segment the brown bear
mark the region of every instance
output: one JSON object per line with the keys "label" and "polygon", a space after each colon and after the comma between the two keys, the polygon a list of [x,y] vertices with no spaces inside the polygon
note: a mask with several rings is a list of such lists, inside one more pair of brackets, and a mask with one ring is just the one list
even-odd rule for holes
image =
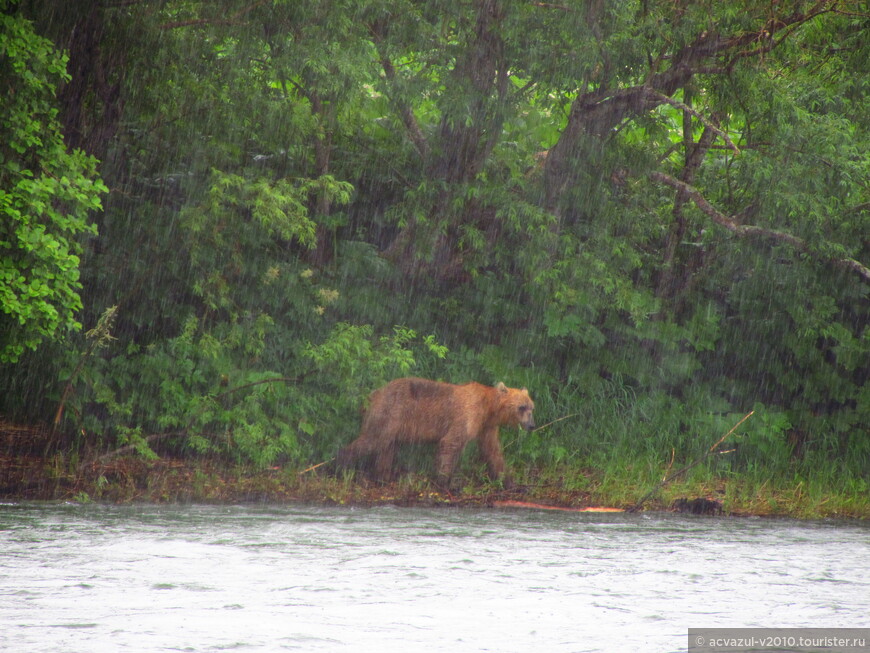
{"label": "brown bear", "polygon": [[468,442],[477,440],[480,453],[487,465],[490,477],[494,480],[504,477],[505,464],[498,435],[499,427],[520,425],[529,431],[535,427],[533,416],[534,404],[527,390],[510,388],[501,383],[494,387],[485,386],[474,382],[458,385],[417,378],[399,378],[371,393],[359,437],[340,451],[337,458],[339,466],[346,467],[357,457],[375,455],[374,472],[379,479],[389,476],[398,444],[410,442],[437,442],[436,471],[439,484],[448,485],[458,459]]}

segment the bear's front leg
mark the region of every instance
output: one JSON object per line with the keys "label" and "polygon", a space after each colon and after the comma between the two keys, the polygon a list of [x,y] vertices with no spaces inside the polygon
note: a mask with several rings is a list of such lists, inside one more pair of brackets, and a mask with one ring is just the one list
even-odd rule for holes
{"label": "bear's front leg", "polygon": [[446,490],[450,489],[454,469],[464,447],[464,441],[458,438],[453,438],[448,436],[444,438],[439,442],[436,456],[436,482],[438,486]]}
{"label": "bear's front leg", "polygon": [[486,430],[480,435],[478,442],[478,447],[482,458],[487,465],[489,476],[494,481],[501,479],[505,488],[508,489],[512,486],[512,482],[505,473],[506,467],[500,442],[498,435],[499,432],[497,427]]}

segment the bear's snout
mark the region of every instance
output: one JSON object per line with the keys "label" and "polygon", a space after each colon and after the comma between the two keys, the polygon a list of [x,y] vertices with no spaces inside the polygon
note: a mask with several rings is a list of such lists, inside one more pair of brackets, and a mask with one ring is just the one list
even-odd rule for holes
{"label": "bear's snout", "polygon": [[530,412],[521,422],[521,426],[527,431],[532,431],[535,427],[535,422],[533,417]]}

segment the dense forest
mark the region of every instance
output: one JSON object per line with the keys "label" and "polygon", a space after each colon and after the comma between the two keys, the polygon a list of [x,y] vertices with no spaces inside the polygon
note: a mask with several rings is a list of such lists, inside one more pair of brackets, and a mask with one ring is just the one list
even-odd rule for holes
{"label": "dense forest", "polygon": [[64,450],[219,458],[255,466],[306,466],[329,458],[355,435],[366,394],[391,378],[408,375],[529,388],[542,429],[527,435],[503,433],[509,465],[526,469],[653,469],[695,459],[749,411],[756,411],[731,437],[732,452],[704,461],[713,474],[822,481],[867,493],[870,476],[870,13],[860,0],[582,0],[230,0],[218,3],[193,0],[0,0],[0,130],[0,414],[13,423],[49,423]]}

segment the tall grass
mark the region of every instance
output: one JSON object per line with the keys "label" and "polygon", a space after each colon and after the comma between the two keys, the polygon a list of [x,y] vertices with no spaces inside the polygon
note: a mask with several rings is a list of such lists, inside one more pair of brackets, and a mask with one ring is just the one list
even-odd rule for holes
{"label": "tall grass", "polygon": [[[559,407],[570,417],[526,436],[504,435],[506,452],[512,465],[537,478],[539,483],[561,483],[566,491],[582,488],[592,502],[624,507],[631,506],[671,474],[695,462],[699,463],[670,481],[650,498],[649,507],[666,508],[677,498],[707,497],[721,502],[726,510],[740,513],[783,514],[805,517],[849,516],[870,516],[870,463],[852,447],[848,457],[824,439],[817,438],[817,446],[798,451],[789,441],[790,426],[783,414],[757,405],[751,418],[729,433],[743,415],[727,412],[713,414],[694,410],[661,393],[635,397],[631,389],[611,381],[597,393]],[[709,450],[726,432],[729,436],[707,457]]]}

